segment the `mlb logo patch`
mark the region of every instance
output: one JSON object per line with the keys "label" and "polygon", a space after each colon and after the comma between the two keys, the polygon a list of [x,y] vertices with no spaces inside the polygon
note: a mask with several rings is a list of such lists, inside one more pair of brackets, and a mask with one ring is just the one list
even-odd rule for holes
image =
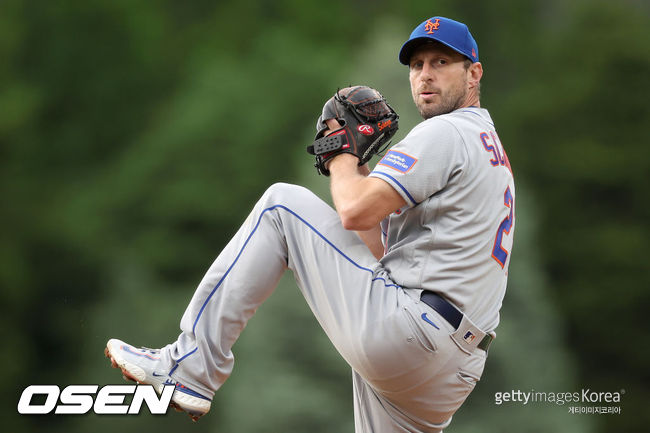
{"label": "mlb logo patch", "polygon": [[417,161],[417,159],[406,154],[395,150],[389,150],[386,154],[378,163],[378,165],[386,166],[402,173],[406,173],[414,166]]}
{"label": "mlb logo patch", "polygon": [[471,344],[472,342],[476,337],[472,332],[468,331],[463,337],[463,338],[466,343]]}

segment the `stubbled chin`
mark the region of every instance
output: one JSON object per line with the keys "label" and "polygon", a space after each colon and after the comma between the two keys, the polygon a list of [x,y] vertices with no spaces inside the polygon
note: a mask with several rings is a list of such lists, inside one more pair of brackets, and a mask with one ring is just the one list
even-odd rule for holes
{"label": "stubbled chin", "polygon": [[420,101],[420,103],[416,105],[421,115],[426,119],[434,116],[430,114],[428,116],[427,113],[435,113],[437,110],[437,104],[432,103],[428,103]]}

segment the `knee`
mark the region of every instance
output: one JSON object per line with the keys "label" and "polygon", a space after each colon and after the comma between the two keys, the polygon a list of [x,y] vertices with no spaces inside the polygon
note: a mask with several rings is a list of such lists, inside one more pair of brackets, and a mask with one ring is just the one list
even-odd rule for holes
{"label": "knee", "polygon": [[301,203],[308,199],[309,196],[314,195],[309,190],[301,186],[285,183],[274,183],[265,192],[263,196],[263,201],[269,205],[279,205],[277,204],[289,205],[293,203]]}

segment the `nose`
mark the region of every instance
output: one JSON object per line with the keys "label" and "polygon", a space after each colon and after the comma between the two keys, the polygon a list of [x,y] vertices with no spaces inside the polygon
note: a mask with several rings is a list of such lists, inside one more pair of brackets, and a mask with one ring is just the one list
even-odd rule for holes
{"label": "nose", "polygon": [[430,64],[425,62],[422,67],[421,71],[420,76],[421,81],[433,81],[435,78],[434,69]]}

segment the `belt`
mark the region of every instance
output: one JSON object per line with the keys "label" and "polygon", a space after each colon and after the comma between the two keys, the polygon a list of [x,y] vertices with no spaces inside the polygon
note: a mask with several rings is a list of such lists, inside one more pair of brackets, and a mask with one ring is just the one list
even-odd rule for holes
{"label": "belt", "polygon": [[[437,312],[454,327],[455,331],[460,325],[464,314],[458,310],[454,305],[436,293],[430,291],[424,290],[421,295],[421,301],[428,305]],[[493,337],[487,333],[477,346],[479,348],[486,351],[493,339]]]}

